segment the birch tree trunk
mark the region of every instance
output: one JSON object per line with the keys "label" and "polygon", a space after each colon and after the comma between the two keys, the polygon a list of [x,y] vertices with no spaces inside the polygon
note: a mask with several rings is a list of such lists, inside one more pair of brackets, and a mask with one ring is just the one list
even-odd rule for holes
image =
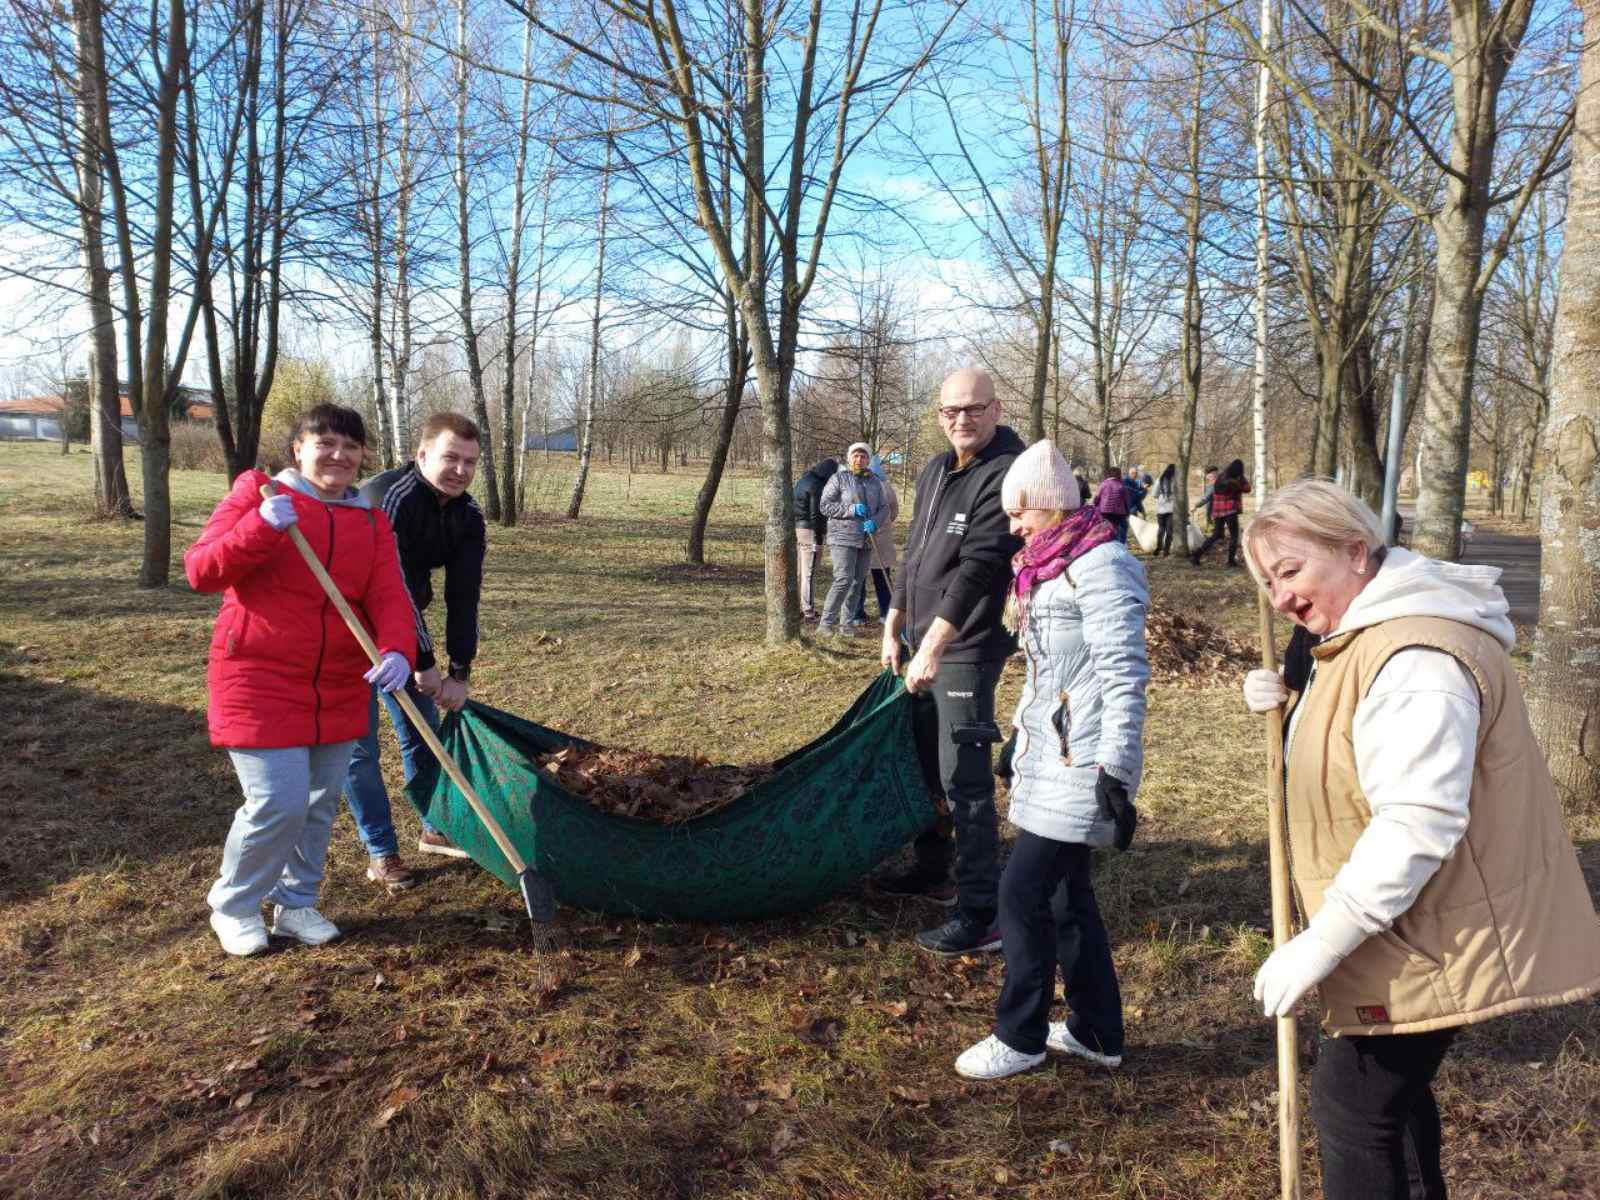
{"label": "birch tree trunk", "polygon": [[87,292],[91,323],[91,351],[89,381],[90,442],[93,461],[96,509],[102,516],[134,516],[123,458],[116,342],[110,272],[104,255],[102,136],[99,125],[100,93],[106,82],[99,39],[90,30],[101,22],[99,0],[76,0],[72,8],[77,78],[76,111],[78,148],[74,159],[79,195],[80,255],[87,278]]}
{"label": "birch tree trunk", "polygon": [[1600,0],[1583,0],[1584,32],[1568,209],[1559,285],[1550,408],[1544,437],[1549,463],[1544,475],[1540,507],[1542,552],[1539,619],[1529,691],[1532,720],[1567,812],[1594,812],[1600,805],[1600,473],[1596,473],[1600,450]]}
{"label": "birch tree trunk", "polygon": [[526,176],[531,115],[532,81],[530,71],[535,26],[526,21],[523,29],[522,84],[513,185],[510,243],[507,267],[505,311],[506,335],[505,362],[501,395],[501,420],[500,443],[503,455],[500,476],[499,519],[504,526],[513,527],[517,524],[519,506],[518,467],[524,452],[522,442],[517,439],[515,386],[522,245],[526,230]]}
{"label": "birch tree trunk", "polygon": [[578,473],[566,514],[569,520],[576,520],[580,514],[593,451],[594,421],[601,384],[600,347],[609,212],[608,203],[612,145],[608,135],[600,183],[598,236],[594,298],[588,368],[589,374],[581,432],[582,437]]}
{"label": "birch tree trunk", "polygon": [[1266,357],[1269,231],[1268,224],[1266,141],[1266,112],[1269,95],[1270,75],[1266,60],[1271,48],[1273,12],[1272,0],[1261,0],[1260,19],[1261,62],[1258,66],[1254,134],[1257,180],[1257,213],[1254,359],[1252,389],[1252,414],[1255,486],[1252,493],[1257,510],[1267,496],[1266,401]]}
{"label": "birch tree trunk", "polygon": [[[467,158],[468,61],[469,51],[466,0],[456,0],[458,53],[455,63],[455,177],[457,206],[459,297],[469,383],[476,421],[481,432],[480,466],[484,479],[484,506],[487,519],[498,522],[502,518],[494,449],[494,441],[484,384],[484,374],[479,351],[479,337],[474,318],[469,191],[470,180]],[[514,375],[509,352],[514,343],[514,328],[508,343],[508,358],[505,375],[509,381]]]}

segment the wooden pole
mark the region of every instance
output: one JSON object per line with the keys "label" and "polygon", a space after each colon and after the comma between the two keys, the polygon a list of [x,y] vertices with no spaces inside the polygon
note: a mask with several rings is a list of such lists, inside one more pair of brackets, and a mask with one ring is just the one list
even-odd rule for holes
{"label": "wooden pole", "polygon": [[[1288,864],[1283,749],[1283,709],[1278,706],[1266,714],[1269,765],[1268,782],[1269,813],[1268,832],[1273,939],[1275,948],[1283,947],[1293,936],[1290,902],[1290,881]],[[1280,1186],[1281,1200],[1300,1200],[1300,1129],[1296,1019],[1293,1014],[1275,1019],[1277,1047]],[[1265,590],[1257,588],[1262,668],[1276,672],[1278,665],[1272,625],[1272,615]]]}

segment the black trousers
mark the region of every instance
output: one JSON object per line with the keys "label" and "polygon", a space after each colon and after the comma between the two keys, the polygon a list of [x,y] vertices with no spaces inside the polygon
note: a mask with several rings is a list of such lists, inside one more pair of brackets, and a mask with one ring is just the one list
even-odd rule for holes
{"label": "black trousers", "polygon": [[1174,513],[1157,513],[1158,533],[1156,555],[1169,555],[1174,531]]}
{"label": "black trousers", "polygon": [[1216,518],[1211,534],[1195,554],[1194,559],[1199,560],[1215,545],[1222,540],[1225,532],[1228,538],[1228,566],[1236,565],[1240,537],[1239,530],[1239,515],[1236,513]]}
{"label": "black trousers", "polygon": [[1325,1200],[1446,1200],[1447,1192],[1440,1164],[1441,1123],[1431,1084],[1458,1030],[1453,1028],[1431,1033],[1339,1037],[1323,1039],[1312,1082],[1310,1112],[1319,1134]]}
{"label": "black trousers", "polygon": [[999,833],[991,750],[1000,733],[994,721],[994,697],[1004,660],[942,663],[931,690],[915,697],[914,728],[919,754],[930,789],[944,798],[950,815],[915,840],[916,860],[921,871],[935,878],[948,878],[953,862],[959,914],[986,927],[994,921],[997,911]]}
{"label": "black trousers", "polygon": [[1022,1053],[1035,1054],[1044,1051],[1056,971],[1059,967],[1069,1010],[1068,1028],[1077,1041],[1104,1054],[1123,1053],[1124,1031],[1120,991],[1107,934],[1091,883],[1091,852],[1088,846],[1044,838],[1024,830],[1019,832],[999,885],[999,922],[1007,971],[997,1007],[995,1034],[1008,1046]]}

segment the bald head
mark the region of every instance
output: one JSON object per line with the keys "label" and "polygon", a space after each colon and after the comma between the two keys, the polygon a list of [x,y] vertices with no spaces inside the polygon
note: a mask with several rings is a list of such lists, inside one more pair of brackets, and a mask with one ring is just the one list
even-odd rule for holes
{"label": "bald head", "polygon": [[993,380],[986,371],[976,368],[962,368],[948,375],[941,386],[940,397],[941,407],[960,406],[994,401],[995,395]]}
{"label": "bald head", "polygon": [[938,412],[942,429],[957,455],[958,466],[965,467],[993,440],[1001,414],[992,379],[985,371],[974,368],[963,368],[949,375],[941,385]]}

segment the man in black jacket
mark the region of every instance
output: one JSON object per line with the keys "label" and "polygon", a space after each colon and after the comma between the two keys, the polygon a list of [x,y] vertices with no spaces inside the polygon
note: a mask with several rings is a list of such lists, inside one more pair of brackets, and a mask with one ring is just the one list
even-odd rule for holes
{"label": "man in black jacket", "polygon": [[837,460],[824,457],[798,480],[794,487],[795,519],[802,614],[806,621],[816,621],[819,615],[814,603],[814,573],[819,550],[826,542],[827,518],[820,509],[820,500],[826,484],[838,470]]}
{"label": "man in black jacket", "polygon": [[[459,710],[467,700],[471,664],[477,650],[479,605],[487,532],[480,507],[468,492],[482,451],[478,425],[461,414],[443,411],[425,421],[415,462],[370,478],[361,489],[375,507],[383,508],[394,528],[401,566],[416,616],[418,651],[414,674],[406,689],[425,719],[437,726],[437,709]],[[356,745],[344,788],[370,860],[367,877],[393,891],[409,887],[414,879],[400,860],[388,794],[379,768],[377,706],[380,696],[375,691],[369,734]],[[399,738],[405,779],[409,782],[429,750],[391,694],[380,694]],[[442,674],[423,614],[433,598],[432,571],[444,568],[448,670]],[[418,851],[457,857],[466,855],[424,820]]]}
{"label": "man in black jacket", "polygon": [[[882,662],[900,672],[906,639],[915,652],[904,669],[906,687],[916,698],[916,736],[928,777],[943,791],[953,823],[946,821],[916,840],[917,866],[907,875],[879,880],[880,889],[895,894],[925,896],[957,907],[956,915],[940,927],[917,934],[918,945],[935,954],[950,955],[997,950],[998,827],[990,753],[1000,734],[994,716],[994,694],[1004,661],[1016,643],[1000,621],[1011,576],[1010,559],[1022,543],[1011,535],[1001,500],[1001,481],[1025,445],[1013,430],[999,424],[1001,413],[991,377],[977,369],[960,369],[942,384],[937,413],[952,450],[934,457],[918,478],[913,516],[884,631]],[[956,867],[953,897],[948,882],[952,858]]]}

